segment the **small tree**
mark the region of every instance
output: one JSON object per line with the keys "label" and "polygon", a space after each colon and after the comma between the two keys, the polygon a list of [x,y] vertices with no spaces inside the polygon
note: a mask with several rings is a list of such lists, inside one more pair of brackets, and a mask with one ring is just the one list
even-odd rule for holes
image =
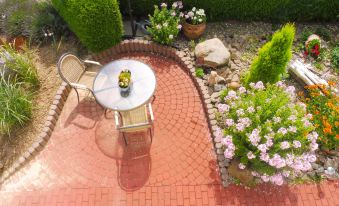
{"label": "small tree", "polygon": [[250,72],[245,79],[245,84],[247,85],[251,82],[256,82],[261,81],[265,83],[274,83],[280,80],[282,74],[286,71],[286,67],[292,55],[291,49],[294,38],[295,32],[295,28],[293,24],[288,23],[279,31],[275,32],[273,36],[271,41],[267,43],[259,50],[259,54],[254,60],[250,68]]}

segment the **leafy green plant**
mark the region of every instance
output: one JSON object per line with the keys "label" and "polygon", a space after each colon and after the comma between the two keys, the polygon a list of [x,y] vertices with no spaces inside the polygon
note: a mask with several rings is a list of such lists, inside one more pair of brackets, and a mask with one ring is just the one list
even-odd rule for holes
{"label": "leafy green plant", "polygon": [[318,39],[313,39],[307,43],[305,53],[307,55],[309,55],[315,58],[319,58],[318,57],[320,54],[321,47],[320,40]]}
{"label": "leafy green plant", "polygon": [[312,168],[311,163],[316,161],[315,151],[318,147],[317,141],[318,135],[314,130],[313,126],[310,122],[311,116],[306,113],[306,105],[302,103],[295,104],[295,88],[292,86],[286,86],[282,81],[275,84],[268,84],[264,86],[263,82],[251,83],[249,90],[241,86],[237,91],[229,90],[226,96],[221,99],[221,103],[217,105],[217,110],[216,115],[218,126],[216,133],[215,141],[220,142],[226,159],[231,159],[236,158],[240,161],[239,168],[251,170],[253,176],[257,177],[266,182],[271,182],[277,185],[282,185],[285,177],[293,178]]}
{"label": "leafy green plant", "polygon": [[155,6],[154,12],[153,16],[149,15],[151,26],[147,29],[150,33],[152,37],[153,40],[161,44],[169,45],[173,43],[177,36],[181,28],[181,25],[179,25],[180,18],[179,17],[179,11],[176,9],[168,9],[166,4],[164,3],[163,2],[160,10],[158,6]]}
{"label": "leafy green plant", "polygon": [[315,31],[315,34],[319,35],[320,37],[326,41],[330,41],[331,39],[331,32],[326,28],[322,27],[318,27]]}
{"label": "leafy green plant", "polygon": [[338,45],[332,49],[331,54],[331,62],[333,66],[333,68],[337,70],[339,73],[339,45]]}
{"label": "leafy green plant", "polygon": [[274,83],[278,81],[283,73],[286,72],[286,66],[292,55],[291,50],[294,37],[295,33],[295,28],[293,24],[286,24],[281,30],[276,32],[273,36],[271,41],[265,44],[259,51],[258,57],[255,58],[250,68],[250,71],[245,78],[245,82],[247,86],[251,82],[263,81],[265,83]]}
{"label": "leafy green plant", "polygon": [[122,23],[122,19],[117,0],[74,0],[70,1],[52,0],[53,5],[59,13],[68,24],[69,27],[86,47],[93,52],[99,52],[109,48],[117,44],[121,41],[123,28]]}
{"label": "leafy green plant", "polygon": [[303,44],[307,41],[308,37],[314,33],[308,28],[304,28],[302,32],[301,33],[301,40]]}
{"label": "leafy green plant", "polygon": [[[26,87],[25,88],[33,90],[38,88],[40,84],[40,83],[35,65],[34,67],[32,56],[29,50],[24,51],[26,52],[21,53],[17,52],[9,45],[4,45],[6,46],[0,47],[0,56],[4,59],[6,63],[6,67],[15,72],[15,81],[22,82],[22,86]],[[4,55],[6,51],[10,55]]]}
{"label": "leafy green plant", "polygon": [[204,70],[201,68],[196,68],[195,75],[200,78],[202,78],[204,75]]}
{"label": "leafy green plant", "polygon": [[0,111],[0,135],[10,135],[12,130],[20,126],[22,126],[31,118],[32,114],[32,108],[31,95],[24,91],[24,90],[19,83],[13,83],[12,81],[6,80],[3,76],[0,80],[0,106],[1,104]]}

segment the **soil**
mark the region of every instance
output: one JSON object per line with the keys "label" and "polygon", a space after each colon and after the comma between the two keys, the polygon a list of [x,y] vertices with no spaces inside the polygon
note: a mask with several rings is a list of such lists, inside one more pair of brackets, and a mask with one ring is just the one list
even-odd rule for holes
{"label": "soil", "polygon": [[71,52],[81,56],[85,54],[85,50],[80,46],[77,40],[73,39],[69,39],[66,41],[62,41],[58,50],[52,43],[46,43],[42,45],[34,45],[29,48],[33,53],[33,58],[40,80],[40,88],[36,93],[33,102],[34,107],[32,113],[33,114],[32,118],[25,126],[14,131],[13,132],[10,137],[0,137],[0,139],[4,139],[0,143],[0,174],[12,165],[14,161],[30,147],[37,137],[43,126],[51,104],[52,103],[56,92],[61,83],[61,80],[57,72],[56,63],[61,55],[66,52]]}

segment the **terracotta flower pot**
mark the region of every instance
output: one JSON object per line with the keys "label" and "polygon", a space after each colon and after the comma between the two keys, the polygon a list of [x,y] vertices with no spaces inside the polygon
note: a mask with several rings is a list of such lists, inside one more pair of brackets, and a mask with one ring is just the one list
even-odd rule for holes
{"label": "terracotta flower pot", "polygon": [[183,21],[183,32],[185,36],[189,39],[196,39],[200,37],[204,32],[206,28],[206,22],[196,25],[190,24],[185,21]]}

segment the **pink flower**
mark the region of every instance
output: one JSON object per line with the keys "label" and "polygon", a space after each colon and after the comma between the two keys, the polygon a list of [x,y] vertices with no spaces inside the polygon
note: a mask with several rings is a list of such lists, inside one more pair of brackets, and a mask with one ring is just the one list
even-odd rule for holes
{"label": "pink flower", "polygon": [[246,91],[245,87],[240,87],[239,90],[240,95],[241,94],[246,92]]}
{"label": "pink flower", "polygon": [[249,136],[249,140],[253,146],[257,146],[261,138],[259,135],[260,131],[258,129],[254,129],[250,135]]}
{"label": "pink flower", "polygon": [[234,123],[233,119],[226,119],[225,122],[226,126],[230,127],[230,126],[234,125]]}
{"label": "pink flower", "polygon": [[286,166],[286,163],[284,159],[282,158],[281,157],[279,154],[275,154],[269,161],[269,165],[274,167],[278,168],[278,169]]}
{"label": "pink flower", "polygon": [[281,122],[281,118],[279,117],[273,117],[273,121],[276,123],[277,123]]}
{"label": "pink flower", "polygon": [[295,87],[293,86],[289,86],[286,88],[286,92],[287,92],[291,95],[293,96],[295,91]]}
{"label": "pink flower", "polygon": [[292,115],[287,119],[293,122],[295,122],[297,118],[295,115]]}
{"label": "pink flower", "polygon": [[269,176],[268,176],[265,174],[261,176],[261,178],[264,182],[268,182],[270,180]]}
{"label": "pink flower", "polygon": [[255,111],[254,107],[251,106],[247,108],[247,111],[250,113],[254,113]]}
{"label": "pink flower", "polygon": [[185,15],[185,18],[188,19],[190,17],[187,15]]}
{"label": "pink flower", "polygon": [[284,177],[289,177],[290,175],[290,171],[283,171],[282,174]]}
{"label": "pink flower", "polygon": [[251,172],[252,176],[256,177],[260,177],[260,174],[254,171]]}
{"label": "pink flower", "polygon": [[258,150],[260,150],[263,154],[264,152],[265,154],[268,149],[266,144],[261,144],[259,145],[258,146]]}
{"label": "pink flower", "polygon": [[312,152],[317,150],[318,148],[318,144],[316,142],[312,142],[310,145],[310,149]]}
{"label": "pink flower", "polygon": [[249,151],[247,154],[248,159],[254,159],[256,157],[253,153],[252,151]]}
{"label": "pink flower", "polygon": [[284,82],[282,81],[278,81],[276,84],[278,87],[285,88],[286,86]]}
{"label": "pink flower", "polygon": [[288,131],[295,133],[296,133],[297,129],[295,126],[289,126]]}
{"label": "pink flower", "polygon": [[252,121],[247,117],[243,118],[238,119],[238,123],[242,123],[245,127],[249,127],[251,125]]}
{"label": "pink flower", "polygon": [[307,160],[310,162],[315,162],[317,158],[316,157],[314,154],[311,154],[307,156]]}
{"label": "pink flower", "polygon": [[247,167],[243,164],[241,163],[240,162],[238,166],[240,170],[241,169],[245,169]]}
{"label": "pink flower", "polygon": [[182,25],[179,24],[177,27],[179,30],[182,28]]}
{"label": "pink flower", "polygon": [[234,155],[234,151],[227,149],[225,149],[224,153],[224,157],[228,159],[232,159]]}
{"label": "pink flower", "polygon": [[229,90],[227,97],[226,95],[225,100],[232,100],[240,98],[237,96],[235,91],[231,90],[230,92]]}
{"label": "pink flower", "polygon": [[293,144],[294,148],[300,148],[301,146],[301,145],[300,141],[296,140],[293,140]]}
{"label": "pink flower", "polygon": [[273,143],[272,139],[268,138],[270,139],[267,139],[266,143],[265,143],[268,148],[272,146],[273,144]]}
{"label": "pink flower", "polygon": [[238,116],[241,116],[245,114],[243,109],[238,109],[236,112]]}
{"label": "pink flower", "polygon": [[285,141],[284,141],[280,143],[280,148],[284,150],[290,148],[290,146],[289,142]]}
{"label": "pink flower", "polygon": [[277,174],[272,176],[271,175],[270,180],[271,182],[279,186],[281,186],[283,183],[283,178],[281,174]]}
{"label": "pink flower", "polygon": [[265,88],[263,82],[262,81],[258,81],[255,85],[254,88],[259,90],[263,90]]}
{"label": "pink flower", "polygon": [[193,17],[194,15],[195,14],[191,11],[186,14],[190,17]]}
{"label": "pink flower", "polygon": [[232,136],[228,135],[226,136],[224,136],[226,137],[222,139],[221,143],[227,147],[228,147],[232,144],[233,144],[232,140]]}
{"label": "pink flower", "polygon": [[215,140],[216,142],[220,142],[223,136],[223,132],[222,132],[221,128],[217,127],[217,128],[214,134],[215,136]]}
{"label": "pink flower", "polygon": [[266,153],[261,153],[260,155],[260,159],[265,162],[268,162],[269,160],[269,155]]}
{"label": "pink flower", "polygon": [[226,104],[218,104],[217,107],[219,112],[224,113],[224,112],[228,112],[230,108],[230,106]]}
{"label": "pink flower", "polygon": [[241,132],[245,129],[245,125],[242,123],[237,123],[236,125],[236,129],[240,132]]}

